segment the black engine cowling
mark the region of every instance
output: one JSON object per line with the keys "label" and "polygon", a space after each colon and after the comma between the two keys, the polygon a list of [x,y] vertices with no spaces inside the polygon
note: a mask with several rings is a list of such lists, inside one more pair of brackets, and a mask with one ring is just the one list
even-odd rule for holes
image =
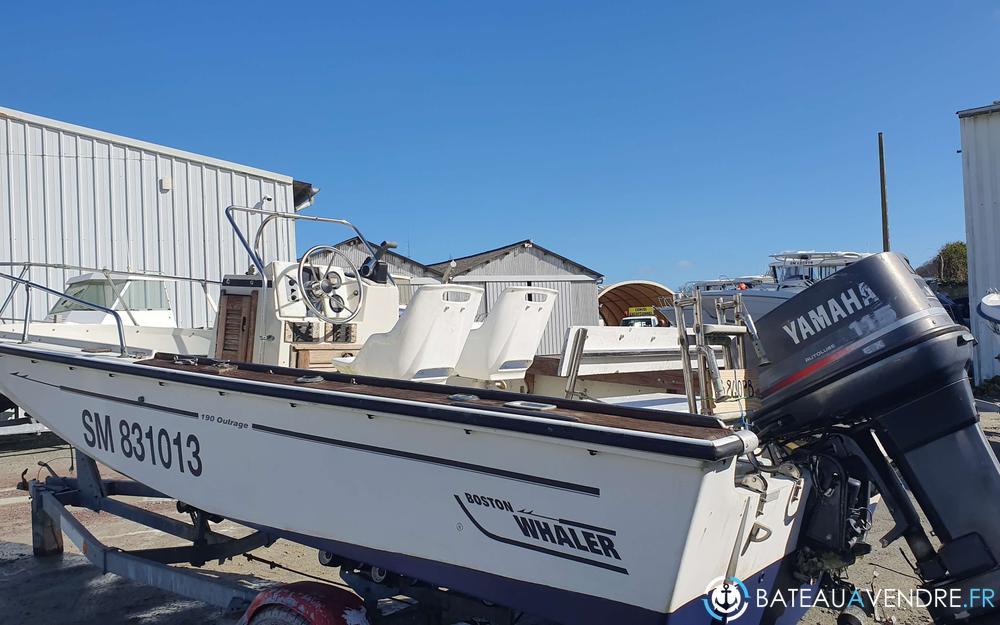
{"label": "black engine cowling", "polygon": [[[925,283],[899,254],[885,253],[870,256],[812,285],[757,321],[760,340],[770,363],[759,372],[763,408],[753,415],[751,426],[763,441],[797,441],[804,452],[819,448],[865,468],[863,477],[875,483],[897,524],[882,543],[905,536],[926,588],[962,591],[1000,586],[1000,468],[980,428],[967,372],[975,340],[966,328],[955,324]],[[954,622],[992,611],[993,605],[937,607],[931,613],[940,622]],[[928,538],[910,498],[911,493],[942,544],[936,549]]]}
{"label": "black engine cowling", "polygon": [[754,418],[754,428],[762,435],[790,436],[834,425],[864,420],[893,407],[917,390],[964,380],[966,366],[971,358],[972,337],[966,328],[956,325],[924,282],[900,255],[889,253],[870,256],[816,283],[757,321],[760,340],[772,364],[761,369],[759,382],[764,405]]}

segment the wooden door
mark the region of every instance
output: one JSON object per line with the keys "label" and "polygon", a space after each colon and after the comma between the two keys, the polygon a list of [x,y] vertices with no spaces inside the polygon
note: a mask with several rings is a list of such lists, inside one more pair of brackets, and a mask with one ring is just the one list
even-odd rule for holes
{"label": "wooden door", "polygon": [[219,319],[216,328],[216,341],[215,358],[222,360],[230,360],[244,362],[252,362],[257,304],[257,292],[250,295],[223,294],[221,298]]}

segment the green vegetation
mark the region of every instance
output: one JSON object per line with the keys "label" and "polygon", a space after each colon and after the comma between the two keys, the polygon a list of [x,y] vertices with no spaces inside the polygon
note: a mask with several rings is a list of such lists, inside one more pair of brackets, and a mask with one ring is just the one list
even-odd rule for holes
{"label": "green vegetation", "polygon": [[941,283],[951,285],[964,285],[968,283],[968,266],[967,245],[961,241],[956,241],[945,244],[938,253],[939,268],[938,273]]}
{"label": "green vegetation", "polygon": [[974,387],[974,394],[977,398],[995,402],[1000,400],[1000,375],[995,377],[983,380],[979,385]]}

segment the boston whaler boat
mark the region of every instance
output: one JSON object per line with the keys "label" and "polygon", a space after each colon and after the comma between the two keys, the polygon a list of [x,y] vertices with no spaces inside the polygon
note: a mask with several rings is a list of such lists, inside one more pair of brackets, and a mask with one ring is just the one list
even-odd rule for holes
{"label": "boston whaler boat", "polygon": [[[249,299],[221,302],[214,352],[235,351],[242,360],[130,353],[122,338],[123,356],[56,344],[0,339],[0,391],[85,454],[192,509],[320,549],[343,571],[364,571],[379,585],[422,586],[477,599],[484,613],[506,606],[512,624],[520,611],[563,624],[707,622],[793,623],[808,606],[773,605],[757,599],[787,587],[845,588],[841,571],[866,552],[872,502],[878,492],[898,525],[883,542],[906,538],[926,588],[995,587],[999,573],[1000,472],[980,430],[964,370],[973,342],[967,330],[954,324],[901,256],[879,253],[814,284],[756,323],[770,363],[760,378],[765,401],[746,427],[733,429],[710,417],[420,382],[287,367],[260,356],[283,341],[267,327],[227,335],[255,323],[253,304],[287,297],[281,332],[358,332],[347,321],[380,318],[379,304],[397,305],[377,250],[363,268],[310,268],[309,253],[292,273],[286,263],[264,264],[240,234],[258,272],[225,284]],[[935,620],[950,622],[984,613],[991,606],[935,607]],[[444,290],[441,318],[479,301]],[[910,488],[941,544],[932,546],[905,489]],[[423,377],[447,376],[428,367]]]}

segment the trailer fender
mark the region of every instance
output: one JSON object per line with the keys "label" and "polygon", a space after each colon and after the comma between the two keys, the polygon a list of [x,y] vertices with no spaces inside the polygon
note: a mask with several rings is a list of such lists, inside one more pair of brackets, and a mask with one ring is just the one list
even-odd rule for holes
{"label": "trailer fender", "polygon": [[237,625],[249,625],[257,613],[270,606],[280,606],[289,610],[300,616],[311,625],[370,625],[363,600],[348,590],[317,582],[305,581],[292,583],[263,591],[257,595]]}

